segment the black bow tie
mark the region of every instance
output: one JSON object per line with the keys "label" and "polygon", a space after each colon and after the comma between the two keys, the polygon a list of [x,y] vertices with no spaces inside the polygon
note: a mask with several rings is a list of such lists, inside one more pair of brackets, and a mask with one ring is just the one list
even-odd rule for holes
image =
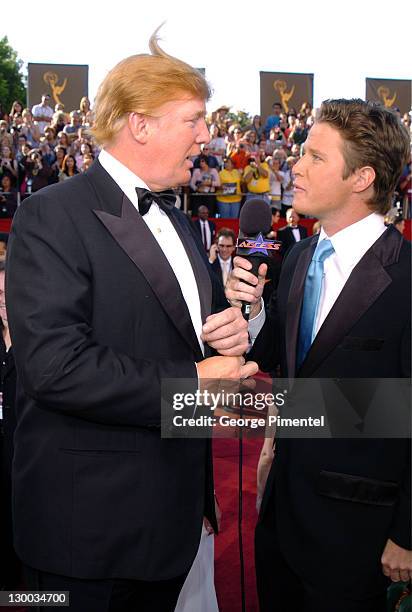
{"label": "black bow tie", "polygon": [[156,202],[161,209],[169,215],[176,202],[176,197],[172,189],[160,192],[152,192],[144,188],[135,187],[138,198],[139,211],[142,216],[146,214],[149,210],[152,202]]}

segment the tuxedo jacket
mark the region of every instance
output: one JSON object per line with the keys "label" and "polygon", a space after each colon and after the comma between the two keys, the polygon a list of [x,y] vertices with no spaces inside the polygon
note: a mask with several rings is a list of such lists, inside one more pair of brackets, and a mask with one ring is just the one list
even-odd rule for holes
{"label": "tuxedo jacket", "polygon": [[[164,580],[187,572],[197,552],[204,513],[214,525],[212,464],[210,442],[199,439],[160,439],[161,380],[169,378],[192,378],[197,388],[196,362],[203,357],[180,286],[168,262],[142,217],[97,160],[87,173],[45,189],[26,200],[16,215],[9,243],[7,285],[11,332],[18,378],[17,417],[13,471],[13,493],[16,551],[26,564],[45,571],[82,578],[124,578],[144,580]],[[224,297],[209,274],[207,260],[186,216],[174,208],[170,218],[188,254],[197,281],[203,321],[214,308],[214,300]]]}
{"label": "tuxedo jacket", "polygon": [[[262,503],[261,516],[274,511],[276,516],[276,535],[282,551],[292,568],[309,583],[325,591],[339,589],[343,596],[354,599],[371,596],[385,588],[386,580],[382,573],[380,559],[388,537],[404,548],[411,548],[410,465],[410,442],[407,438],[391,439],[281,439],[276,440],[275,455]],[[396,229],[390,226],[357,264],[320,329],[300,369],[296,365],[297,344],[305,278],[318,238],[314,236],[299,243],[291,250],[283,265],[278,290],[265,323],[249,357],[258,361],[262,369],[270,371],[279,363],[283,377],[336,379],[401,378],[410,377],[411,365],[411,247]],[[387,405],[387,419],[396,418],[396,405]]]}
{"label": "tuxedo jacket", "polygon": [[[278,234],[277,239],[282,242],[281,253],[282,257],[285,257],[289,249],[297,243],[291,227],[288,225],[283,227],[278,230]],[[308,235],[307,230],[304,226],[298,225],[297,230],[298,228],[301,240],[304,240]]]}
{"label": "tuxedo jacket", "polygon": [[[209,226],[211,235],[211,245],[213,244],[215,236],[216,231],[216,227],[214,223],[208,219],[207,222]],[[203,245],[203,240],[201,226],[200,219],[196,219],[193,223],[200,237],[202,243]]]}

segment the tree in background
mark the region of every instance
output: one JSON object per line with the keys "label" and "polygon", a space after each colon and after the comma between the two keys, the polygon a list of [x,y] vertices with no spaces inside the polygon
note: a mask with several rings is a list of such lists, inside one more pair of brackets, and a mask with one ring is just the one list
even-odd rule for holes
{"label": "tree in background", "polygon": [[9,112],[14,100],[20,100],[25,106],[26,102],[26,86],[24,77],[21,72],[21,69],[23,64],[22,60],[18,59],[17,53],[9,44],[7,36],[4,36],[0,41],[0,107],[1,115]]}

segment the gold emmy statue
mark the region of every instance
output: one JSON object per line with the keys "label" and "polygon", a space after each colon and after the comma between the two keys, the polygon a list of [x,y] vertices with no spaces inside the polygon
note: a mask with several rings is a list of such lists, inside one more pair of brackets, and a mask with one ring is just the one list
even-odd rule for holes
{"label": "gold emmy statue", "polygon": [[390,89],[385,86],[380,86],[377,91],[377,92],[379,96],[382,100],[384,104],[385,107],[388,108],[392,107],[397,97],[397,93],[396,90],[392,98],[389,98],[390,94]]}
{"label": "gold emmy statue", "polygon": [[287,113],[289,110],[288,102],[293,96],[295,89],[294,84],[289,92],[287,92],[287,83],[282,80],[276,80],[273,85],[274,89],[278,91],[280,95],[282,107]]}
{"label": "gold emmy statue", "polygon": [[63,101],[59,97],[65,89],[67,84],[67,78],[65,78],[63,84],[58,85],[59,78],[57,74],[49,71],[43,74],[43,78],[44,82],[49,85],[52,93],[53,98],[56,103],[64,105]]}

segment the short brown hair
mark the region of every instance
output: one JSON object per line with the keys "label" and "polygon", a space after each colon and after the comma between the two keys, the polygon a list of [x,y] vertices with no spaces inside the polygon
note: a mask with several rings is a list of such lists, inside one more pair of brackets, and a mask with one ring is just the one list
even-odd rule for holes
{"label": "short brown hair", "polygon": [[160,48],[156,31],[150,38],[149,45],[151,54],[142,54],[130,56],[119,63],[110,71],[101,84],[98,90],[94,108],[95,116],[94,124],[91,131],[98,142],[104,144],[112,141],[124,124],[128,113],[135,112],[150,116],[166,102],[188,96],[208,100],[210,96],[210,89],[204,77],[199,71],[182,61],[167,54]]}
{"label": "short brown hair", "polygon": [[359,99],[336,99],[324,101],[317,114],[316,121],[326,123],[338,130],[344,141],[343,155],[345,162],[344,179],[348,178],[355,170],[365,166],[371,166],[375,170],[376,176],[373,184],[374,192],[373,198],[367,202],[370,209],[383,215],[390,209],[393,194],[403,169],[410,155],[410,140],[406,130],[395,113],[378,103],[366,101]]}
{"label": "short brown hair", "polygon": [[216,242],[218,241],[220,237],[231,238],[233,242],[234,246],[236,243],[236,235],[233,230],[229,229],[231,228],[222,227],[218,232],[218,233],[216,237]]}

